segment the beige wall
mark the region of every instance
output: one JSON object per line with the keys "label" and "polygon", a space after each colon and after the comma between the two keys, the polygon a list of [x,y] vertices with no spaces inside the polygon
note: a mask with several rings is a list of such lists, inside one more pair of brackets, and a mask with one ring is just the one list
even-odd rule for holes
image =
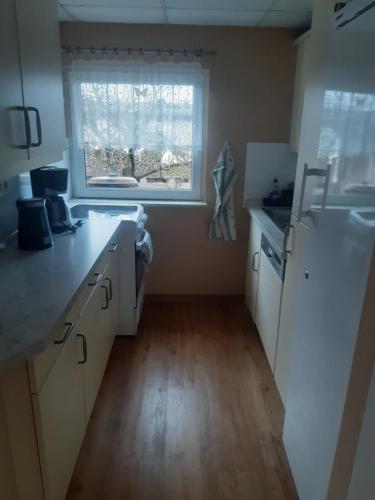
{"label": "beige wall", "polygon": [[[154,25],[134,25],[94,23],[61,23],[62,44],[76,46],[191,48],[217,49],[218,55],[204,58],[204,66],[209,69],[209,108],[207,138],[207,207],[199,208],[183,207],[147,207],[155,250],[155,258],[147,283],[147,293],[184,294],[242,294],[244,289],[245,264],[248,232],[248,217],[242,206],[242,195],[244,175],[245,147],[246,142],[288,142],[296,52],[293,41],[299,33],[286,29],[203,27]],[[208,239],[208,230],[214,199],[214,193],[210,171],[225,140],[231,144],[239,177],[235,189],[235,208],[238,230],[238,239],[234,243]]]}

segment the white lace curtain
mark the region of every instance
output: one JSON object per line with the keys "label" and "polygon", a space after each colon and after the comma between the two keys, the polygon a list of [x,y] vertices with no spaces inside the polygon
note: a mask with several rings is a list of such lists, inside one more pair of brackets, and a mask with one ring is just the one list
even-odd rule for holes
{"label": "white lace curtain", "polygon": [[113,60],[88,60],[77,58],[72,61],[69,77],[71,104],[72,122],[75,141],[79,147],[112,148],[135,148],[144,147],[157,149],[180,148],[202,149],[203,103],[205,75],[199,62],[157,62]]}

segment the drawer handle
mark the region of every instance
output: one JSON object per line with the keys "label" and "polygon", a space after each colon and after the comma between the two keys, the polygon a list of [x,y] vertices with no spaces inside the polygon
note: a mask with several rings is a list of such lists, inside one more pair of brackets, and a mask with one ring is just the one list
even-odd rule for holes
{"label": "drawer handle", "polygon": [[102,305],[102,310],[105,310],[109,308],[109,304],[110,300],[108,287],[105,285],[101,285],[101,288],[105,290],[105,297],[106,303],[103,307]]}
{"label": "drawer handle", "polygon": [[67,341],[70,335],[74,328],[74,322],[66,322],[65,325],[67,328],[65,333],[62,339],[56,340],[54,342],[55,345],[63,344]]}
{"label": "drawer handle", "polygon": [[85,335],[81,334],[77,334],[77,337],[82,338],[83,345],[82,343],[83,351],[83,360],[79,361],[78,360],[78,364],[85,364],[87,361],[88,357],[87,340]]}
{"label": "drawer handle", "polygon": [[108,251],[111,253],[113,253],[117,251],[118,246],[117,242],[113,243],[112,243],[111,247]]}
{"label": "drawer handle", "polygon": [[95,280],[91,282],[88,283],[88,286],[96,286],[99,282],[101,278],[102,274],[103,273],[97,272],[93,273],[93,275],[95,278]]}
{"label": "drawer handle", "polygon": [[31,142],[30,146],[33,147],[37,147],[41,146],[42,142],[42,133],[41,120],[39,110],[35,107],[26,107],[27,111],[30,111],[35,113],[36,118],[36,122],[37,134],[38,138],[37,142]]}
{"label": "drawer handle", "polygon": [[310,168],[306,162],[304,166],[302,182],[300,194],[298,213],[298,222],[302,222],[301,221],[303,217],[307,217],[312,215],[312,211],[303,209],[307,178],[316,176],[317,177],[325,177],[321,208],[319,212],[323,212],[326,207],[328,192],[331,169],[331,165],[329,163],[325,169],[317,168]]}
{"label": "drawer handle", "polygon": [[16,106],[14,109],[17,111],[21,111],[23,112],[25,128],[26,139],[26,143],[17,147],[20,149],[28,149],[31,145],[31,136],[30,121],[27,108],[23,106]]}
{"label": "drawer handle", "polygon": [[106,277],[105,280],[106,281],[108,282],[109,288],[109,301],[112,301],[113,297],[113,290],[112,279],[108,277]]}
{"label": "drawer handle", "polygon": [[291,254],[291,250],[288,250],[287,248],[287,244],[290,233],[290,230],[294,228],[294,227],[292,224],[288,224],[284,226],[284,230],[283,247],[283,252],[282,256],[284,260],[286,259],[288,254]]}
{"label": "drawer handle", "polygon": [[255,268],[255,258],[257,254],[259,257],[259,252],[257,251],[253,253],[252,259],[251,268],[254,272],[258,272],[259,269]]}

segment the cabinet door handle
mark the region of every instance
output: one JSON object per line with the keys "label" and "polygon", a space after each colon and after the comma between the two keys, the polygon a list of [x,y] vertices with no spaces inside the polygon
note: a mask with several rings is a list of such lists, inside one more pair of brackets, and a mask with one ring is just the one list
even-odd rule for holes
{"label": "cabinet door handle", "polygon": [[27,149],[30,147],[31,143],[31,137],[30,122],[27,108],[23,106],[18,106],[14,108],[12,108],[17,110],[18,111],[22,111],[24,116],[25,131],[26,137],[26,144],[24,144],[17,146],[20,149]]}
{"label": "cabinet door handle", "polygon": [[259,269],[255,268],[255,259],[256,255],[260,255],[258,251],[254,252],[252,257],[251,268],[254,272],[258,272]]}
{"label": "cabinet door handle", "polygon": [[85,335],[81,334],[77,334],[77,337],[82,338],[83,357],[83,360],[79,361],[78,360],[78,364],[85,364],[87,361],[88,357],[87,340]]}
{"label": "cabinet door handle", "polygon": [[298,220],[300,223],[303,217],[311,216],[311,210],[303,210],[303,208],[307,178],[315,176],[320,177],[325,177],[325,181],[322,202],[320,211],[324,210],[326,206],[328,191],[331,168],[330,164],[327,165],[326,169],[310,168],[306,162],[304,166],[303,176],[301,188],[299,204],[298,213]]}
{"label": "cabinet door handle", "polygon": [[284,226],[284,230],[283,247],[283,257],[284,261],[287,257],[287,254],[291,254],[291,250],[287,250],[287,244],[290,233],[290,229],[294,228],[295,227],[291,224],[288,224]]}
{"label": "cabinet door handle", "polygon": [[109,290],[109,301],[112,301],[113,297],[113,290],[112,279],[108,277],[106,277],[105,280],[106,281],[108,282]]}
{"label": "cabinet door handle", "polygon": [[117,251],[118,246],[117,242],[113,243],[112,243],[111,247],[108,251],[111,253],[113,253]]}
{"label": "cabinet door handle", "polygon": [[96,273],[93,273],[94,278],[95,276],[95,280],[91,282],[88,283],[88,286],[96,286],[100,280],[102,275],[103,274],[99,272],[95,272]]}
{"label": "cabinet door handle", "polygon": [[105,290],[105,294],[106,304],[103,306],[102,307],[103,310],[105,310],[109,308],[109,300],[110,302],[108,287],[105,285],[101,285],[101,288]]}
{"label": "cabinet door handle", "polygon": [[67,328],[64,335],[61,339],[53,341],[55,342],[53,343],[58,345],[60,344],[64,344],[68,339],[75,326],[74,322],[66,322],[65,325]]}
{"label": "cabinet door handle", "polygon": [[41,146],[42,142],[42,131],[40,114],[38,108],[34,107],[26,107],[27,111],[29,111],[34,112],[36,116],[36,120],[37,134],[38,138],[37,142],[31,142],[31,147],[37,147]]}

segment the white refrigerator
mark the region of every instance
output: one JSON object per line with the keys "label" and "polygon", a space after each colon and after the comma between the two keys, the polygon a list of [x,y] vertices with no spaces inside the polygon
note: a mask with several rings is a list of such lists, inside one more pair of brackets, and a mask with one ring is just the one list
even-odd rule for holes
{"label": "white refrigerator", "polygon": [[[334,13],[331,2],[315,0],[312,33],[314,49],[303,116],[292,223],[295,227],[295,246],[303,245],[302,256],[298,264],[298,279],[293,326],[294,331],[289,372],[283,440],[297,489],[301,500],[345,499],[349,496],[351,477],[374,363],[375,335],[375,278],[374,274],[375,208],[375,1],[352,0],[342,11]],[[354,500],[374,499],[375,491],[365,487],[362,499],[351,492]],[[374,475],[366,479],[373,486]]]}

